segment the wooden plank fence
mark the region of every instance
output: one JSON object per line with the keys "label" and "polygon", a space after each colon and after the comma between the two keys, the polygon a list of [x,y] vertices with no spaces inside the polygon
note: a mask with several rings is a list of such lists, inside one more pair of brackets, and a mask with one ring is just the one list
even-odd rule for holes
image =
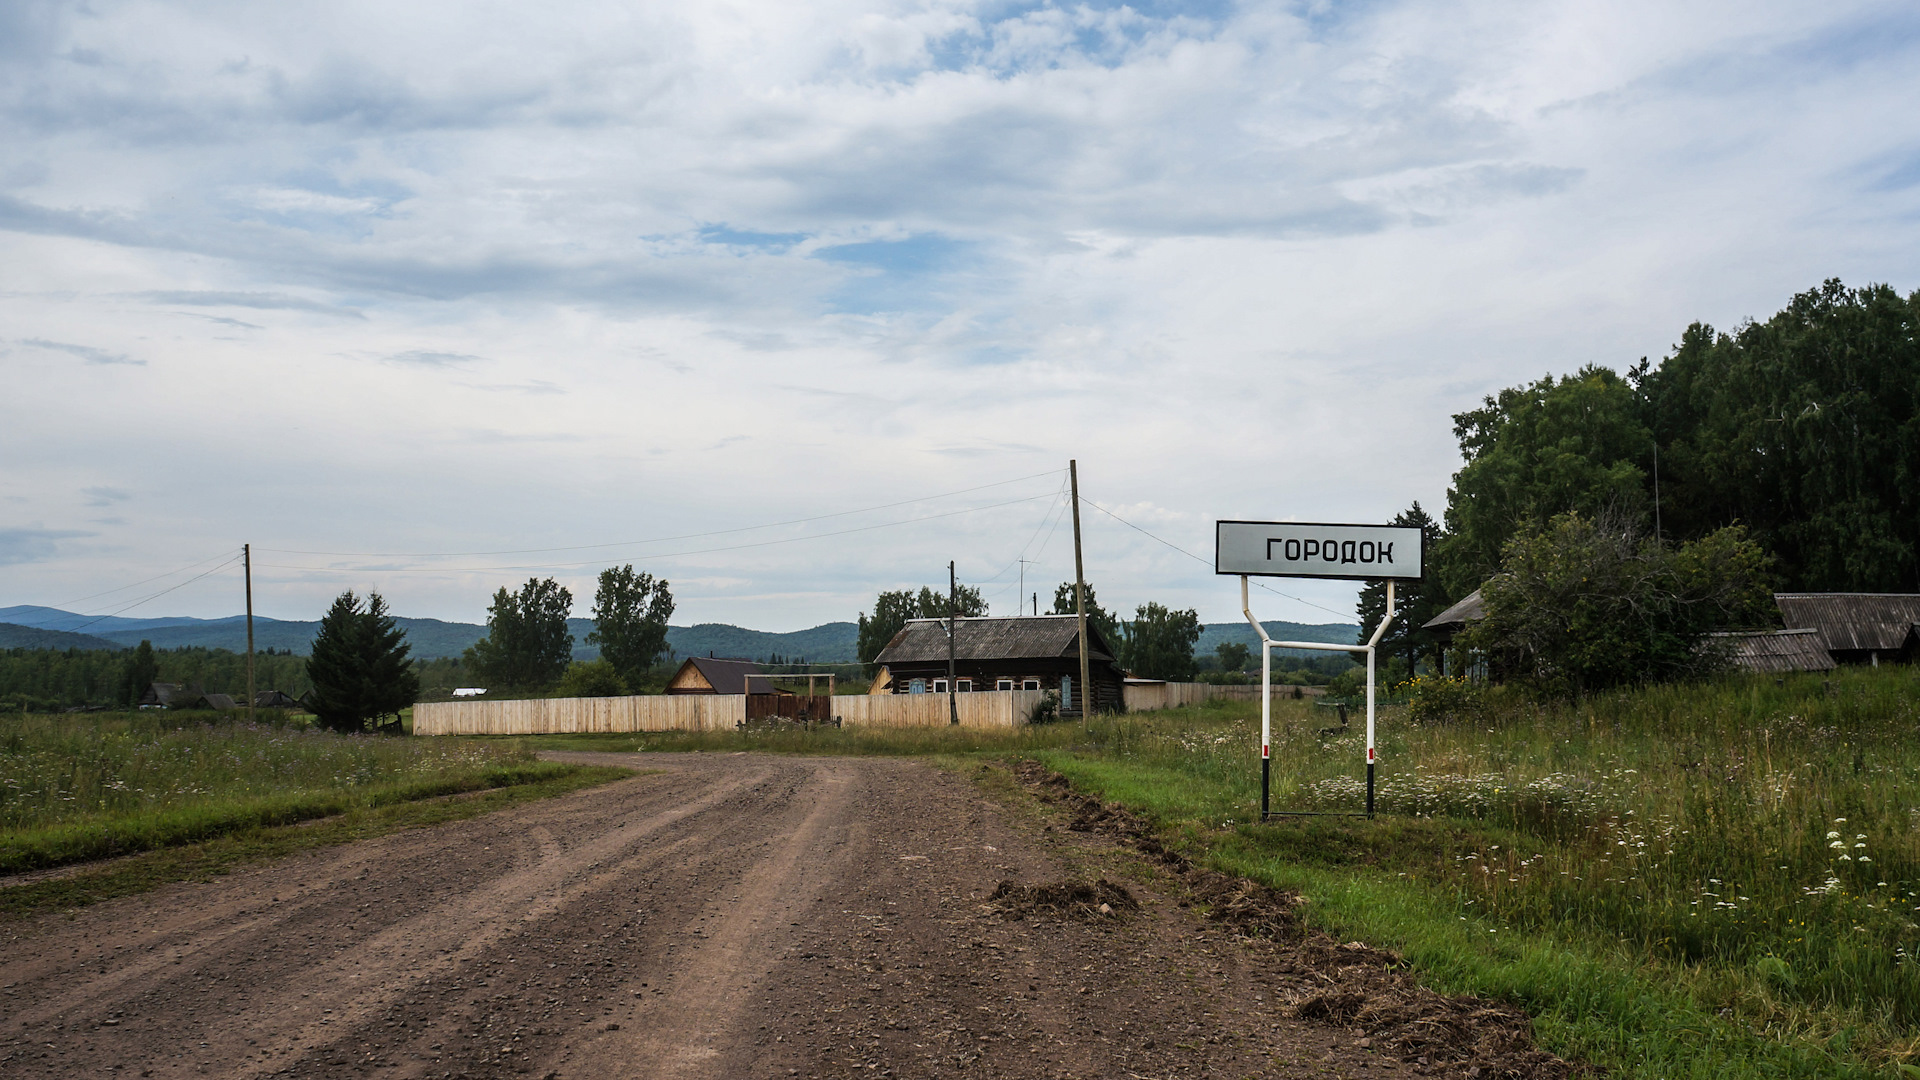
{"label": "wooden plank fence", "polygon": [[[686,731],[734,731],[746,717],[745,695],[647,695],[603,698],[570,698],[422,703],[414,705],[413,722],[415,735],[518,735],[605,732]],[[950,720],[946,694],[835,695],[832,705],[833,715],[845,725],[875,727],[945,726]],[[962,727],[1014,729],[1026,725],[1028,715],[1043,697],[1044,691],[984,691],[954,695]]]}
{"label": "wooden plank fence", "polygon": [[[1149,711],[1185,706],[1213,700],[1259,701],[1260,689],[1258,685],[1224,685],[1168,682],[1164,683],[1130,684],[1125,687],[1125,704],[1128,712]],[[1295,687],[1276,685],[1273,689],[1275,699],[1299,697],[1319,696],[1326,692],[1323,687]]]}

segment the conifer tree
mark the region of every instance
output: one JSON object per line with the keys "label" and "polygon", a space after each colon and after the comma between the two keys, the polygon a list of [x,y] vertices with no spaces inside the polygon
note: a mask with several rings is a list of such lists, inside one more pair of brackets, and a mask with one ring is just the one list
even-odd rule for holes
{"label": "conifer tree", "polygon": [[322,725],[332,730],[351,732],[365,730],[370,720],[397,715],[416,698],[420,684],[408,658],[410,649],[380,595],[372,592],[364,604],[350,590],[338,596],[321,622],[306,667],[313,689],[310,706]]}

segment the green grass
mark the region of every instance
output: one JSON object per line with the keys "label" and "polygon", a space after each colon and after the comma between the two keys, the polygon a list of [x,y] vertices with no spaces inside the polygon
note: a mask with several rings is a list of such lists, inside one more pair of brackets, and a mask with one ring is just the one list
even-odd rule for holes
{"label": "green grass", "polygon": [[[1616,693],[1572,705],[1537,705],[1498,696],[1476,722],[1412,724],[1404,708],[1381,715],[1378,820],[1314,819],[1258,824],[1257,705],[1236,703],[1007,732],[939,729],[554,737],[524,741],[542,747],[1036,758],[1068,775],[1079,787],[1137,808],[1216,866],[1306,894],[1308,918],[1332,932],[1401,951],[1439,990],[1494,996],[1529,1008],[1547,1047],[1633,1077],[1891,1075],[1920,1045],[1920,709],[1920,670],[1883,667],[1785,679],[1750,677]],[[1278,702],[1275,713],[1275,808],[1354,809],[1364,800],[1361,728],[1321,734],[1336,721],[1308,703]]]}
{"label": "green grass", "polygon": [[0,873],[14,873],[207,840],[226,834],[469,791],[558,780],[572,767],[537,761],[525,747],[458,740],[424,740],[338,735],[303,727],[246,724],[240,720],[148,713],[0,717]]}

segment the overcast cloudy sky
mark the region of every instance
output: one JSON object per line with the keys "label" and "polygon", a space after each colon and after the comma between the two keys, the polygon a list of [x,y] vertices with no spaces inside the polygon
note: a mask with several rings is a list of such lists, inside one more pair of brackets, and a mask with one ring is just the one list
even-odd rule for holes
{"label": "overcast cloudy sky", "polygon": [[[782,631],[855,616],[878,589],[944,582],[947,559],[1010,613],[1021,568],[1044,588],[1071,576],[1071,522],[1060,525],[1065,462],[1077,456],[1087,499],[1206,559],[1216,517],[1381,521],[1417,498],[1437,512],[1458,459],[1449,416],[1524,378],[1664,354],[1689,322],[1763,318],[1823,278],[1920,288],[1920,10],[1909,3],[724,3],[9,3],[0,19],[0,601],[114,612],[254,544],[259,612],[312,619],[341,588],[379,588],[402,614],[481,621],[492,589],[551,572],[572,587],[584,616],[599,567],[629,560],[674,582],[678,622],[723,621]],[[1091,507],[1084,516],[1089,577],[1110,607],[1160,599],[1216,621],[1239,617],[1231,580]],[[240,610],[238,574],[227,568],[126,612],[214,616]],[[1309,622],[1352,616],[1351,586],[1276,583],[1260,613]]]}

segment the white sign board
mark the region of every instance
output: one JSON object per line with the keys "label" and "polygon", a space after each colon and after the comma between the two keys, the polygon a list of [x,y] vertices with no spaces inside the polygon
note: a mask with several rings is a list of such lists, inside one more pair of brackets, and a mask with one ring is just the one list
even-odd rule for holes
{"label": "white sign board", "polygon": [[1395,526],[1282,522],[1217,521],[1216,526],[1216,574],[1372,580],[1384,579],[1419,580],[1423,576],[1425,536],[1421,528]]}

